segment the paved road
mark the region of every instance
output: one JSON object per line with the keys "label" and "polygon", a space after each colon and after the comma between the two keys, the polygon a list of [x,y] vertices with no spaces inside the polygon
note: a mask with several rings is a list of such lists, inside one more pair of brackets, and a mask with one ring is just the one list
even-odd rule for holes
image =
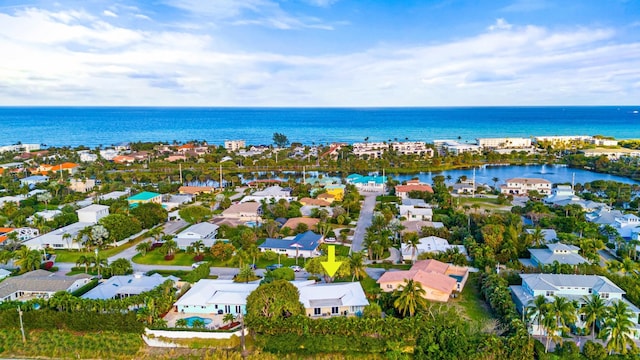
{"label": "paved road", "polygon": [[353,237],[352,242],[351,251],[360,251],[364,249],[362,245],[366,230],[372,223],[373,211],[375,206],[376,200],[376,196],[381,195],[381,193],[365,193],[363,194],[365,198],[362,207],[355,231]]}
{"label": "paved road", "polygon": [[174,234],[178,232],[181,229],[188,225],[189,224],[185,221],[181,219],[173,221],[171,221],[167,222],[164,226],[164,230],[163,230],[165,234]]}
{"label": "paved road", "polygon": [[606,262],[611,262],[609,261],[617,260],[613,255],[606,250],[599,250],[598,253],[600,256],[600,266],[602,267],[606,267]]}

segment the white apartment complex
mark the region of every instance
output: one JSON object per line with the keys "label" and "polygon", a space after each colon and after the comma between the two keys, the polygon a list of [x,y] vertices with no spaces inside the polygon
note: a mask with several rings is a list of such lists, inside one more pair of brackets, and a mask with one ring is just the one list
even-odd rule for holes
{"label": "white apartment complex", "polygon": [[412,142],[408,141],[406,142],[394,142],[390,144],[390,148],[397,153],[403,155],[417,155],[422,156],[433,157],[434,153],[433,149],[427,147],[425,142],[415,141]]}
{"label": "white apartment complex", "polygon": [[533,145],[530,138],[478,138],[477,141],[478,146],[485,149],[510,149],[529,148]]}
{"label": "white apartment complex", "polygon": [[228,151],[236,151],[242,149],[244,149],[246,146],[245,140],[225,140],[224,144],[224,148]]}
{"label": "white apartment complex", "polygon": [[481,153],[481,147],[475,144],[460,143],[460,142],[453,140],[434,140],[434,145],[439,155],[443,156],[448,153],[455,156],[468,152],[471,153]]}
{"label": "white apartment complex", "polygon": [[355,143],[352,145],[354,154],[359,157],[362,157],[366,155],[370,158],[380,158],[383,154],[383,153],[389,149],[389,145],[384,142],[366,142],[362,143]]}

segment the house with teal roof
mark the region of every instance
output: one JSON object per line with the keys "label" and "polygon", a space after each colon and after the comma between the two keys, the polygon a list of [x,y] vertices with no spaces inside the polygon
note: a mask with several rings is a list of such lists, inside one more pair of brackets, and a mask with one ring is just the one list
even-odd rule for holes
{"label": "house with teal roof", "polygon": [[148,203],[153,203],[162,204],[162,195],[158,193],[145,191],[132,196],[127,199],[130,207],[133,208],[141,204]]}
{"label": "house with teal roof", "polygon": [[387,176],[365,176],[357,174],[350,174],[346,179],[347,184],[353,184],[359,191],[372,192],[384,192],[388,189],[386,188],[387,180]]}

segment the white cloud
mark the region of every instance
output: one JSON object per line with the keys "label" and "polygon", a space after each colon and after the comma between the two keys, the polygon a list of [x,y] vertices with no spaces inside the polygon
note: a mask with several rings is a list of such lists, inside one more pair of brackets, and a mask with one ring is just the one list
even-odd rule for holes
{"label": "white cloud", "polygon": [[505,19],[501,18],[495,20],[497,21],[492,25],[488,27],[488,30],[492,31],[499,30],[510,30],[512,27],[512,25],[508,23]]}
{"label": "white cloud", "polygon": [[103,13],[104,16],[116,18],[118,17],[118,15],[112,11],[108,10],[104,10]]}
{"label": "white cloud", "polygon": [[50,11],[39,9],[26,9],[11,15],[0,13],[0,48],[10,56],[0,57],[0,103],[8,105],[170,105],[271,106],[433,106],[441,105],[590,104],[634,103],[640,96],[640,42],[616,43],[616,31],[608,28],[576,28],[559,31],[537,26],[511,26],[443,43],[410,47],[380,46],[365,51],[311,56],[222,48],[217,45],[218,38],[189,29],[175,31],[141,30],[115,26],[86,12]]}

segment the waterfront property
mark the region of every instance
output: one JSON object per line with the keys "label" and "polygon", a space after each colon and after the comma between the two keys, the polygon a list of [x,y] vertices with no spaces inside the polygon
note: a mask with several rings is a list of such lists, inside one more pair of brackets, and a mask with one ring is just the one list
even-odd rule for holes
{"label": "waterfront property", "polygon": [[[604,276],[586,275],[544,274],[520,274],[522,281],[522,285],[511,285],[510,289],[518,311],[523,314],[536,296],[542,295],[549,301],[553,301],[555,297],[563,297],[570,301],[576,301],[581,304],[584,304],[584,297],[593,294],[598,295],[608,306],[614,301],[620,300],[625,302],[633,313],[632,319],[633,327],[632,333],[635,339],[640,338],[640,327],[638,323],[640,312],[638,308],[623,297],[625,292]],[[544,335],[543,329],[536,324],[532,324],[530,329],[533,335]],[[579,318],[576,326],[584,326],[583,319]]]}
{"label": "waterfront property", "polygon": [[524,149],[532,147],[532,142],[530,138],[508,137],[510,138],[480,138],[476,139],[477,143],[481,148],[490,150],[511,149]]}
{"label": "waterfront property", "polygon": [[349,316],[361,316],[363,310],[369,303],[359,282],[331,283],[295,282],[291,282],[297,286],[300,294],[300,301],[303,305],[307,316],[314,317]]}
{"label": "waterfront property", "polygon": [[347,184],[353,184],[359,191],[370,192],[385,192],[386,190],[387,176],[364,176],[357,174],[350,174],[346,179]]}
{"label": "waterfront property", "polygon": [[244,149],[246,146],[245,140],[225,140],[224,143],[224,148],[228,151],[237,151],[241,149]]}
{"label": "waterfront property", "polygon": [[506,180],[506,184],[501,185],[501,194],[520,196],[518,195],[527,195],[531,191],[536,191],[540,194],[545,195],[551,194],[551,182],[547,180],[539,178],[512,178]]}
{"label": "waterfront property", "polygon": [[424,297],[428,300],[443,302],[447,302],[452,295],[454,291],[461,292],[466,282],[469,272],[467,268],[450,265],[436,260],[422,260],[415,263],[410,270],[404,271],[386,271],[377,281],[380,287],[383,292],[392,292],[396,290],[400,290],[407,280],[411,280],[420,283],[425,292]]}
{"label": "waterfront property", "polygon": [[312,231],[307,231],[297,235],[292,240],[282,239],[278,239],[268,238],[260,245],[258,247],[262,252],[270,250],[279,254],[283,254],[289,257],[300,257],[308,258],[318,256],[320,255],[318,248],[322,242],[323,236],[315,233]]}
{"label": "waterfront property", "polygon": [[403,199],[408,198],[409,193],[413,191],[416,192],[426,192],[433,193],[433,189],[430,185],[421,183],[419,180],[409,180],[406,185],[395,185],[395,195]]}
{"label": "waterfront property", "polygon": [[35,270],[18,276],[10,277],[0,283],[0,302],[7,301],[25,301],[37,298],[47,299],[52,296],[57,292],[62,291],[72,292],[87,284],[92,276],[84,274],[69,276],[60,275],[43,270]]}
{"label": "waterfront property", "polygon": [[401,204],[403,205],[398,205],[399,212],[399,216],[407,220],[411,220],[432,221],[433,215],[433,210],[427,206],[423,206],[407,205]]}

